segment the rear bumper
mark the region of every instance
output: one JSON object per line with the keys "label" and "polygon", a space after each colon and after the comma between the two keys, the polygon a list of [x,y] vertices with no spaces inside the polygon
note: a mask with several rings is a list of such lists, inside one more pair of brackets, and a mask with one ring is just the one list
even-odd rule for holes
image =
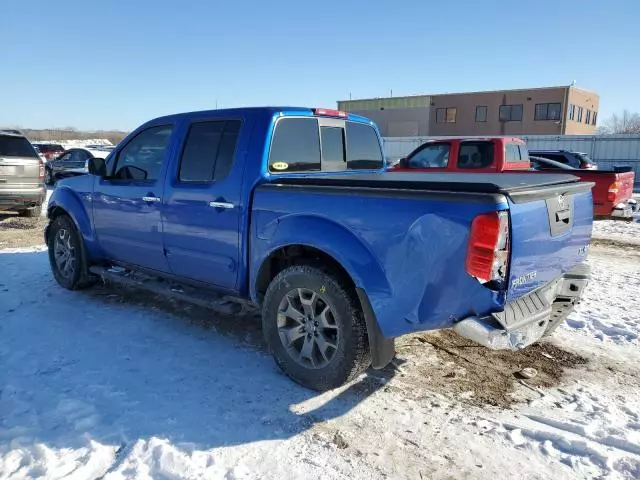
{"label": "rear bumper", "polygon": [[638,206],[635,200],[631,199],[625,203],[620,203],[614,206],[611,217],[615,218],[626,219],[631,219],[637,210]]}
{"label": "rear bumper", "polygon": [[46,190],[44,186],[35,188],[3,190],[0,190],[0,209],[20,209],[39,206],[42,205],[46,197]]}
{"label": "rear bumper", "polygon": [[539,340],[544,334],[553,330],[560,324],[573,309],[574,305],[579,301],[588,283],[590,276],[590,270],[587,264],[582,264],[542,288],[505,305],[505,310],[486,317],[469,317],[455,324],[453,329],[462,336],[491,349],[500,350],[519,350]]}

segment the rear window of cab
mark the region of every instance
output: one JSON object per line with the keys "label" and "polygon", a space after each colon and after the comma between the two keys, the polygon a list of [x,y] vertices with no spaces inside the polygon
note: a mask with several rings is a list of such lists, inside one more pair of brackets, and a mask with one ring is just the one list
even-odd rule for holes
{"label": "rear window of cab", "polygon": [[274,132],[269,155],[269,172],[274,173],[307,172],[314,171],[335,171],[377,169],[383,169],[383,157],[378,137],[373,127],[366,124],[343,120],[311,117],[285,117],[278,120]]}

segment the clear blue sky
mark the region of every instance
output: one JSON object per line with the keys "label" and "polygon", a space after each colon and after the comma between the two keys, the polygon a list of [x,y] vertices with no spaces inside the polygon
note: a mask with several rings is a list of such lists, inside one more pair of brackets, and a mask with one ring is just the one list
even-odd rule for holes
{"label": "clear blue sky", "polygon": [[83,129],[131,129],[154,116],[184,111],[238,106],[275,104],[333,107],[337,99],[387,96],[392,88],[394,95],[565,85],[576,79],[578,86],[597,91],[601,98],[600,120],[625,108],[640,112],[640,0],[581,1],[577,0],[546,0],[512,1],[480,0],[429,2],[425,1],[325,0],[317,1],[113,0],[3,0],[0,17],[0,124],[38,128],[73,126]]}

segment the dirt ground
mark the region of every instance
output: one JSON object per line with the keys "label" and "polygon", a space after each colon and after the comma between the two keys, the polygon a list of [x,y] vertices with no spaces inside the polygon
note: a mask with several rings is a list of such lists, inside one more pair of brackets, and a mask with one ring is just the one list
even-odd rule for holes
{"label": "dirt ground", "polygon": [[[565,372],[585,364],[586,360],[574,354],[562,350],[551,343],[545,342],[530,347],[520,352],[500,351],[491,351],[470,342],[451,331],[445,331],[412,335],[397,340],[397,355],[392,364],[380,371],[369,370],[367,381],[361,383],[361,388],[379,388],[379,382],[385,382],[389,390],[400,390],[403,394],[418,398],[429,392],[435,392],[464,403],[479,405],[485,404],[506,407],[514,402],[524,400],[513,393],[519,383],[535,393],[537,387],[547,387],[559,384]],[[249,313],[241,318],[225,316],[207,309],[133,290],[117,285],[100,285],[89,293],[104,302],[118,302],[142,304],[179,317],[190,323],[196,323],[207,329],[212,329],[236,339],[239,345],[266,351],[260,329],[258,312]],[[10,214],[0,214],[0,249],[35,246],[43,244],[43,230],[46,223],[46,218],[23,218]],[[538,374],[532,379],[519,378],[519,373],[525,367],[534,368]]]}
{"label": "dirt ground", "polygon": [[0,212],[0,249],[26,247],[41,245],[44,243],[43,234],[47,220],[45,217],[31,218],[20,217],[16,214]]}

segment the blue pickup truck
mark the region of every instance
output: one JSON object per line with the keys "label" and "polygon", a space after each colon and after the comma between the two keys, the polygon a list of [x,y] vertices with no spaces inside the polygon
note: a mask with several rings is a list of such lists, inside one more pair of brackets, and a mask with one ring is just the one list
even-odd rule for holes
{"label": "blue pickup truck", "polygon": [[394,337],[413,332],[448,328],[491,349],[521,349],[554,331],[579,299],[590,276],[585,264],[593,222],[590,186],[568,175],[506,175],[450,173],[385,173],[379,133],[367,118],[325,109],[265,107],[194,112],[157,118],[136,129],[105,159],[91,159],[88,175],[62,180],[50,198],[45,235],[53,276],[66,289],[79,289],[101,277],[217,308],[232,314],[249,307],[260,308],[266,342],[281,369],[298,383],[320,391],[336,387],[360,375],[369,365],[382,369],[394,356]]}

